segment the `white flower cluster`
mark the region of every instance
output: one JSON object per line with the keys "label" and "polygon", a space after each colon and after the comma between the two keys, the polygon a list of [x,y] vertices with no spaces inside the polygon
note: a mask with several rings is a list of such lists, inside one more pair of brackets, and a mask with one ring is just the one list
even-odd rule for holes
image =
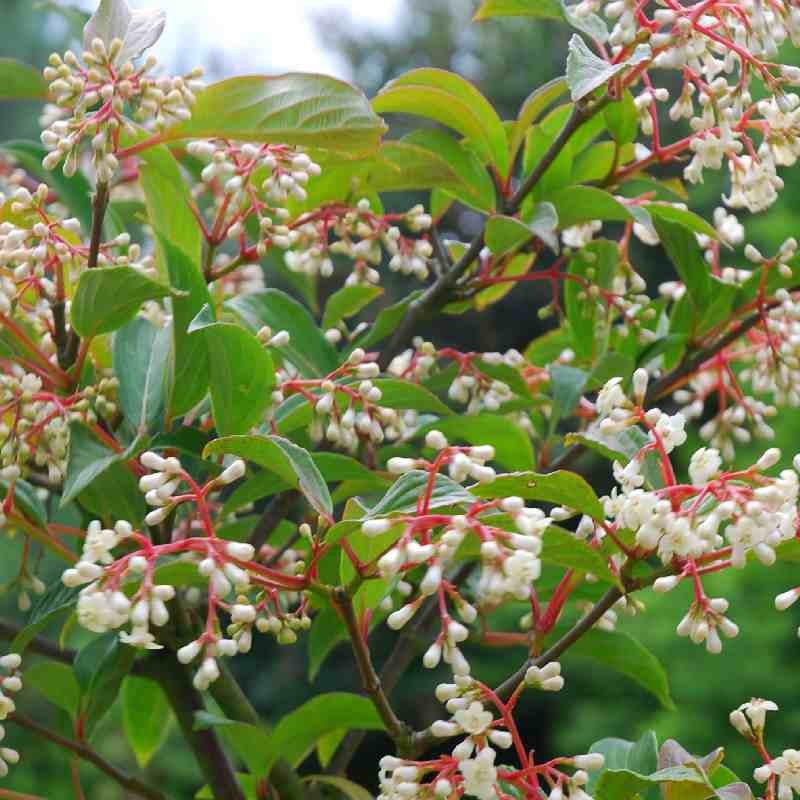
{"label": "white flower cluster", "polygon": [[103,379],[95,386],[90,386],[66,399],[43,389],[42,378],[13,363],[5,373],[0,373],[0,404],[5,409],[15,411],[0,423],[0,468],[7,479],[13,479],[33,469],[47,469],[49,482],[57,483],[64,478],[69,442],[69,423],[76,421],[92,423],[97,422],[97,414],[112,415],[117,407],[111,398],[118,384],[116,379]]}
{"label": "white flower cluster", "polygon": [[778,705],[772,701],[760,698],[753,698],[730,713],[729,719],[733,727],[756,748],[765,762],[754,770],[753,777],[759,783],[769,783],[768,796],[775,797],[775,785],[777,781],[777,800],[792,800],[794,794],[800,794],[800,751],[793,749],[785,749],[780,756],[770,758],[764,745],[764,736],[768,712],[778,711]]}
{"label": "white flower cluster", "polygon": [[[362,522],[362,533],[371,537],[382,535],[397,526],[401,532],[396,541],[377,561],[380,576],[397,582],[397,590],[404,604],[388,615],[387,623],[394,631],[403,628],[414,616],[426,598],[438,595],[443,605],[449,601],[462,621],[468,625],[475,621],[478,611],[446,580],[445,575],[468,536],[475,536],[480,542],[481,574],[474,586],[479,605],[491,609],[508,600],[528,600],[541,571],[540,555],[543,537],[552,520],[539,509],[526,507],[521,497],[509,497],[490,505],[485,516],[470,510],[464,514],[432,515],[427,523],[424,509],[418,517],[379,517]],[[398,457],[390,459],[387,466],[390,472],[400,475],[416,470],[434,471],[446,467],[454,481],[463,482],[471,479],[481,483],[494,481],[495,471],[486,464],[495,457],[492,446],[451,447],[440,431],[429,431],[424,442],[437,452],[436,462]],[[443,661],[448,664],[455,675],[469,675],[470,666],[459,646],[470,635],[467,627],[443,611],[441,615],[440,634],[423,655],[423,664],[428,668],[435,668]],[[405,577],[421,565],[425,567],[416,589]],[[493,524],[499,511],[508,528]],[[392,597],[387,597],[383,605],[385,611],[393,608]]]}
{"label": "white flower cluster", "polygon": [[[6,674],[0,677],[0,721],[6,720],[8,716],[15,711],[15,703],[9,695],[17,693],[22,689],[21,670],[22,660],[20,654],[10,653],[0,658],[0,667]],[[9,771],[9,765],[13,765],[19,762],[20,758],[18,751],[7,747],[0,747],[0,777],[5,777]],[[0,724],[0,742],[5,738],[5,727]]]}
{"label": "white flower cluster", "polygon": [[148,128],[162,130],[190,118],[197,93],[204,88],[201,68],[196,68],[183,77],[151,77],[157,62],[151,55],[138,67],[126,56],[124,42],[118,37],[107,43],[95,37],[80,58],[73,51],[67,51],[63,57],[53,52],[43,73],[58,107],[64,115],[54,120],[41,136],[43,144],[51,151],[42,163],[50,171],[63,161],[65,175],[72,175],[77,171],[81,144],[87,138],[91,139],[92,158],[98,181],[107,184],[119,169],[118,152],[121,133],[133,138],[139,134],[136,121]]}
{"label": "white flower cluster", "polygon": [[377,268],[383,261],[385,252],[389,259],[389,270],[424,280],[428,277],[430,259],[433,255],[432,244],[425,238],[414,238],[403,234],[400,224],[410,233],[417,234],[427,231],[432,226],[432,219],[419,204],[403,215],[381,215],[372,211],[370,201],[365,198],[360,200],[354,209],[335,206],[320,214],[314,213],[308,221],[301,217],[292,229],[289,239],[292,249],[285,254],[286,265],[293,272],[329,277],[335,269],[331,255],[340,255],[353,261],[353,270],[346,280],[345,286],[380,283],[380,274]]}
{"label": "white flower cluster", "polygon": [[490,352],[476,354],[459,352],[451,348],[437,349],[432,343],[416,337],[412,347],[395,356],[388,368],[389,374],[405,379],[420,382],[429,379],[437,368],[440,360],[455,361],[459,368],[448,388],[447,394],[450,399],[465,406],[467,414],[477,414],[485,410],[495,412],[514,398],[514,394],[509,384],[481,369],[482,362],[488,367],[503,366],[519,371],[530,365],[520,352],[512,348],[504,353]]}
{"label": "white flower cluster", "polygon": [[[429,727],[432,736],[444,739],[458,737],[459,741],[449,753],[423,762],[386,756],[380,760],[379,782],[381,791],[377,800],[431,800],[467,796],[483,800],[505,797],[512,787],[528,790],[538,779],[534,773],[524,779],[523,772],[496,764],[498,752],[512,748],[516,729],[507,728],[507,720],[489,710],[487,701],[492,699],[483,686],[469,677],[457,676],[454,683],[437,685],[436,698],[444,704],[451,717],[447,720],[437,720]],[[565,794],[573,800],[591,800],[583,788],[588,780],[587,770],[598,770],[604,767],[604,757],[598,753],[556,759],[547,763],[568,766],[575,771],[570,775],[554,767],[542,768],[552,788],[549,798],[560,800]],[[557,678],[555,674],[544,680],[553,682]],[[543,669],[559,666],[555,663]]]}
{"label": "white flower cluster", "polygon": [[[683,86],[678,97],[667,113],[673,122],[686,117],[693,132],[688,143],[693,155],[683,174],[691,182],[701,181],[704,169],[720,170],[727,160],[732,185],[731,194],[724,199],[727,205],[756,212],[771,206],[783,184],[776,167],[794,164],[800,154],[797,132],[800,98],[786,89],[800,83],[800,71],[796,67],[772,63],[780,45],[789,38],[795,46],[800,45],[800,28],[796,7],[788,0],[767,4],[751,2],[731,6],[715,3],[706,5],[697,14],[694,7],[673,6],[666,8],[656,3],[637,4],[629,0],[583,0],[567,8],[579,18],[593,18],[594,26],[604,24],[596,15],[600,10],[613,25],[609,38],[612,56],[621,55],[623,48],[641,41],[644,32],[653,56],[647,67],[682,71]],[[635,100],[643,134],[652,136],[658,116],[657,103],[667,103],[670,93],[663,87],[655,88],[649,79]],[[761,143],[752,142],[752,130],[761,131]],[[765,98],[755,102],[753,98],[766,94]]]}
{"label": "white flower cluster", "polygon": [[[175,586],[155,583],[155,569],[160,557],[180,555],[195,565],[199,574],[208,581],[208,623],[202,635],[177,650],[177,659],[187,665],[202,656],[193,682],[196,688],[203,691],[220,676],[217,658],[251,650],[253,629],[275,635],[280,644],[296,642],[296,632],[311,625],[302,602],[296,611],[287,612],[281,593],[283,578],[290,580],[306,567],[301,560],[286,561],[287,572],[267,570],[268,580],[259,569],[254,548],[250,543],[219,540],[202,512],[199,528],[206,535],[192,538],[175,537],[165,545],[154,545],[126,521],[119,521],[109,530],[96,520],[89,524],[80,561],[63,573],[63,584],[73,587],[81,586],[76,613],[81,626],[99,634],[131,624],[129,630],[120,632],[121,642],[143,649],[161,649],[150,626],[163,627],[171,619],[167,603],[176,596]],[[197,486],[176,457],[164,457],[149,451],[142,454],[141,463],[153,472],[142,477],[139,483],[148,503],[156,508],[145,517],[150,526],[162,523],[180,504],[191,502],[202,504],[209,493],[239,480],[245,473],[244,461],[235,460],[202,488]],[[216,612],[221,609],[231,617],[225,637],[219,628]],[[113,551],[124,542],[135,546],[133,551],[117,558]],[[190,487],[185,495],[175,495],[182,483]],[[310,537],[308,526],[301,526],[301,533]]]}
{"label": "white flower cluster", "polygon": [[[679,564],[674,575],[657,579],[653,587],[658,591],[669,591],[685,578],[698,579],[698,562],[743,567],[751,553],[767,566],[776,561],[775,547],[794,536],[798,525],[798,473],[794,470],[783,470],[776,479],[765,474],[780,459],[780,451],[771,448],[749,469],[737,472],[722,472],[722,460],[718,450],[702,448],[694,453],[689,466],[690,484],[677,484],[674,479],[668,453],[686,440],[683,415],[670,416],[657,409],[643,410],[639,405],[646,392],[647,376],[641,369],[634,377],[635,404],[628,399],[622,389],[620,379],[611,379],[601,390],[595,403],[600,416],[599,431],[609,435],[639,423],[648,429],[648,441],[626,467],[614,462],[614,475],[620,486],[604,499],[606,513],[617,528],[634,531],[636,544],[643,552],[655,552],[665,565]],[[678,633],[705,644],[709,652],[719,652],[722,646],[717,629],[727,636],[736,636],[739,628],[725,616],[729,603],[723,598],[708,598],[698,588],[691,608],[678,627]],[[645,488],[644,461],[653,455],[660,466],[665,485]]]}
{"label": "white flower cluster", "polygon": [[317,443],[324,441],[347,452],[355,453],[363,442],[373,446],[406,438],[417,429],[417,414],[413,411],[404,411],[381,406],[382,391],[371,380],[379,376],[380,369],[377,363],[366,360],[366,353],[362,348],[355,348],[338,375],[316,381],[300,381],[291,377],[282,382],[282,390],[275,395],[275,403],[281,403],[289,392],[301,388],[305,391],[316,387],[322,392],[313,399],[313,416],[309,429],[310,438]]}

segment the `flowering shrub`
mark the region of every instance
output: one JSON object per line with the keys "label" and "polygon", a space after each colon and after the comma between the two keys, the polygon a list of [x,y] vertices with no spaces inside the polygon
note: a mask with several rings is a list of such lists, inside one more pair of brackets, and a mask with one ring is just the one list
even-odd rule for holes
{"label": "flowering shrub", "polygon": [[[5,61],[5,96],[44,98],[41,141],[4,145],[0,215],[1,481],[8,558],[21,558],[15,588],[24,621],[3,623],[9,654],[0,659],[0,716],[91,762],[135,797],[164,798],[163,790],[123,771],[93,749],[92,733],[121,692],[127,736],[143,765],[159,747],[166,724],[139,725],[142,706],[163,720],[173,714],[208,783],[198,798],[369,797],[346,773],[365,731],[385,731],[395,746],[378,764],[379,800],[470,797],[629,800],[661,788],[667,798],[748,800],[753,790],[722,765],[722,748],[699,759],[673,741],[603,739],[577,755],[533,755],[514,718],[530,691],[560,692],[569,676],[571,647],[618,669],[669,703],[668,678],[646,646],[626,634],[617,614],[644,612],[641,595],[685,587],[689,604],[675,631],[715,655],[740,632],[727,599],[712,596],[715,573],[798,557],[800,456],[785,470],[774,446],[744,470],[731,467],[737,444],[772,437],[769,421],[781,407],[800,406],[800,298],[793,238],[767,256],[748,243],[735,212],[767,212],[784,185],[778,171],[800,156],[800,70],[773,62],[784,40],[800,43],[800,9],[782,0],[550,3],[543,0],[484,0],[476,16],[559,17],[574,28],[563,77],[534,89],[515,120],[504,123],[474,86],[454,73],[418,68],[388,84],[372,101],[342,81],[317,75],[249,76],[204,86],[199,68],[182,77],[162,77],[148,54],[164,27],[162,12],[131,11],[123,0],[103,0],[85,27],[84,53],[53,54],[41,81],[25,66]],[[246,658],[259,634],[288,646],[306,639],[312,679],[336,644],[348,640],[364,694],[320,694],[267,731],[228,669],[227,659]],[[486,310],[520,282],[545,281],[553,296],[538,312],[552,327],[523,352],[466,352],[420,337],[420,323],[438,315]],[[755,749],[754,779],[769,800],[800,794],[800,752],[770,756],[764,739],[769,700],[753,699],[731,713],[731,724]],[[430,695],[445,707],[425,730],[413,730],[392,698],[395,683],[417,656],[431,672]],[[24,650],[37,657],[28,679],[70,716],[70,737],[18,713],[13,700]],[[471,669],[469,652],[480,645],[525,648],[528,654],[497,687]],[[710,221],[689,210],[687,188],[712,171],[724,171],[728,187]],[[446,213],[459,204],[481,214],[480,232],[468,243],[446,238]],[[607,461],[614,488],[601,497],[579,472],[590,450]],[[439,122],[393,140],[379,114],[400,113]],[[641,277],[636,241],[663,252],[658,286]],[[702,440],[681,476],[673,458],[695,420]],[[393,191],[429,190],[429,205],[387,211]],[[381,283],[388,270],[403,276],[403,298],[387,304]],[[374,653],[373,630],[397,631],[392,656]],[[47,585],[36,572],[57,561],[61,578]],[[800,597],[800,585],[776,596],[783,611]],[[1,748],[0,774],[19,759],[15,750]],[[320,770],[304,766],[315,747]],[[82,648],[68,649],[78,627]]]}

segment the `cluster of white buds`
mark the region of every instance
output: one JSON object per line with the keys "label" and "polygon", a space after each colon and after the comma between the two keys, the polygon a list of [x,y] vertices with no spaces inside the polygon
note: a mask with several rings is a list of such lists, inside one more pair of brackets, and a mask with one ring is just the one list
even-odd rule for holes
{"label": "cluster of white buds", "polygon": [[[363,349],[357,348],[349,356],[342,375],[348,382],[330,378],[317,382],[321,394],[313,403],[314,412],[308,433],[314,442],[328,441],[332,445],[348,452],[356,452],[363,441],[373,446],[406,438],[417,429],[417,412],[399,410],[381,406],[382,391],[371,381],[379,376],[380,369],[377,363],[366,360],[366,354]],[[284,392],[279,392],[276,400],[282,403],[285,392],[302,383],[291,379],[283,384]],[[358,383],[350,383],[348,379],[356,379]]]}
{"label": "cluster of white buds", "polygon": [[565,682],[561,674],[561,666],[559,661],[547,663],[541,667],[534,665],[527,669],[524,680],[527,686],[545,691],[556,692],[560,691],[563,687]]}
{"label": "cluster of white buds", "polygon": [[[20,654],[10,653],[0,658],[0,667],[5,673],[0,679],[0,721],[6,720],[8,716],[15,711],[15,703],[9,695],[17,693],[22,689],[21,670],[22,660]],[[0,747],[0,777],[4,777],[8,774],[9,766],[18,763],[20,759],[19,751],[6,747]],[[5,736],[5,727],[0,724],[0,742]]]}
{"label": "cluster of white buds", "polygon": [[[77,218],[64,218],[55,211],[49,187],[40,183],[33,192],[23,186],[16,189],[11,198],[12,219],[0,223],[0,313],[7,314],[12,308],[20,309],[19,301],[33,293],[49,303],[57,301],[58,271],[71,281],[76,281],[85,265],[89,254],[89,248],[81,240],[81,224]],[[129,233],[122,233],[108,241],[100,243],[97,258],[98,266],[129,266],[150,277],[156,274],[154,258],[150,255],[143,255],[141,247],[132,241]],[[46,323],[51,321],[49,306],[43,303],[26,312],[26,318],[41,318],[42,336],[48,338],[42,349],[50,352],[51,346]]]}
{"label": "cluster of white buds", "polygon": [[44,75],[56,104],[65,113],[42,132],[42,143],[51,151],[44,159],[44,167],[50,171],[63,161],[65,174],[70,175],[77,171],[82,141],[90,138],[93,164],[99,182],[107,184],[119,169],[118,153],[121,134],[135,138],[138,129],[135,120],[148,128],[162,130],[190,118],[197,92],[203,90],[202,71],[199,67],[182,77],[153,77],[151,73],[156,65],[156,59],[149,55],[138,68],[132,60],[137,54],[128,53],[124,42],[119,37],[106,42],[99,38],[93,38],[80,58],[70,50],[63,57],[55,53],[51,55]]}
{"label": "cluster of white buds", "polygon": [[[509,796],[508,792],[518,789],[531,792],[531,780],[538,781],[533,770],[525,779],[526,770],[497,764],[498,752],[512,748],[519,733],[511,715],[490,711],[489,703],[500,705],[498,700],[481,684],[468,677],[456,677],[454,683],[437,685],[436,698],[444,704],[451,717],[447,720],[438,720],[431,725],[430,732],[435,738],[460,738],[450,752],[425,761],[415,761],[389,756],[381,758],[379,776],[380,789],[379,800],[444,800],[467,796],[485,800]],[[602,754],[593,752],[575,756],[553,759],[540,767],[553,790],[549,797],[559,800],[565,793],[576,800],[586,800],[590,797],[583,789],[588,780],[587,770],[601,770],[606,762]],[[552,664],[544,668],[553,674],[544,680],[554,681],[558,678]],[[563,766],[575,771],[571,775],[563,771]]]}
{"label": "cluster of white buds", "polygon": [[69,441],[69,423],[76,421],[92,424],[97,421],[97,414],[112,414],[116,407],[112,399],[118,384],[117,379],[102,379],[97,386],[90,386],[66,398],[45,389],[41,378],[13,363],[5,373],[0,373],[0,403],[7,410],[15,410],[0,425],[0,465],[6,478],[11,480],[32,470],[46,469],[49,481],[57,483],[65,476]]}
{"label": "cluster of white buds", "polygon": [[430,261],[433,255],[432,244],[425,238],[417,238],[403,234],[401,225],[413,235],[426,231],[433,225],[430,216],[418,205],[405,214],[380,215],[372,211],[370,201],[364,197],[353,209],[336,205],[325,207],[308,218],[302,217],[293,226],[288,238],[291,249],[285,255],[286,265],[291,271],[325,277],[332,275],[334,267],[331,255],[340,255],[353,261],[353,268],[344,285],[375,284],[381,282],[378,268],[384,260],[384,252],[389,256],[389,269],[424,280],[428,275]]}
{"label": "cluster of white buds", "polygon": [[720,653],[722,649],[722,642],[719,632],[728,638],[735,638],[739,632],[738,626],[725,616],[729,606],[728,600],[722,598],[704,598],[694,601],[687,613],[678,625],[676,629],[678,635],[688,637],[695,645],[704,643],[708,652],[714,654]]}

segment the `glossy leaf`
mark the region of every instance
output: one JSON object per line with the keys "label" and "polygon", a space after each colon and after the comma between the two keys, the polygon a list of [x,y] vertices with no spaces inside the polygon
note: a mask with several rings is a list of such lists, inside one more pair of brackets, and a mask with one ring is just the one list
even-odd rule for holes
{"label": "glossy leaf", "polygon": [[372,110],[364,94],[346,82],[325,75],[290,73],[278,76],[248,76],[232,78],[210,85],[199,95],[190,120],[170,130],[166,137],[172,140],[184,138],[225,138],[243,141],[276,143],[318,148],[341,153],[358,153],[375,149],[386,129],[384,123]]}
{"label": "glossy leaf", "polygon": [[707,262],[693,232],[677,222],[656,216],[654,223],[663,247],[685,285],[697,311],[701,311],[707,307],[712,299],[712,284]]}
{"label": "glossy leaf", "polygon": [[38,692],[50,702],[67,713],[73,720],[77,717],[80,695],[80,688],[70,665],[49,661],[39,661],[30,666],[26,666],[24,673],[25,689],[31,688]]}
{"label": "glossy leaf", "polygon": [[41,596],[36,599],[30,611],[26,624],[9,645],[9,652],[23,653],[35,636],[57,618],[73,610],[77,602],[79,589],[74,587],[66,587],[60,579],[56,579]]}
{"label": "glossy leaf", "polygon": [[584,541],[578,538],[571,532],[551,525],[544,534],[541,558],[545,563],[553,563],[571,569],[586,573],[590,573],[606,583],[617,585],[619,581],[609,568],[607,560],[603,555]]}
{"label": "glossy leaf", "polygon": [[327,301],[321,327],[327,329],[336,327],[341,321],[357,314],[383,294],[383,288],[374,286],[359,285],[344,287],[335,292]]}
{"label": "glossy leaf", "polygon": [[536,89],[529,95],[521,108],[517,119],[510,134],[510,150],[512,162],[523,143],[528,130],[549,106],[567,92],[568,88],[565,77],[559,77],[549,81]]}
{"label": "glossy leaf", "polygon": [[48,85],[40,71],[33,67],[11,58],[0,58],[0,100],[46,100],[48,95]]}
{"label": "glossy leaf", "polygon": [[493,482],[470,487],[470,492],[480,498],[499,498],[515,495],[524,499],[537,500],[565,506],[586,514],[596,520],[603,520],[605,516],[601,505],[593,489],[582,477],[574,473],[562,470],[546,474],[540,474],[533,472],[521,472],[498,476]]}
{"label": "glossy leaf", "polygon": [[474,17],[475,21],[485,20],[497,17],[520,16],[549,19],[563,19],[560,3],[555,0],[483,0]]}
{"label": "glossy leaf", "polygon": [[418,115],[432,119],[459,132],[475,146],[485,160],[491,160],[502,174],[506,174],[509,166],[508,145],[504,126],[493,107],[473,85],[456,74],[439,69],[423,68],[411,71],[387,84],[373,101],[373,108],[380,113],[391,112]]}
{"label": "glossy leaf", "polygon": [[414,410],[448,416],[454,412],[435,396],[432,392],[421,385],[393,378],[380,378],[372,381],[373,385],[381,391],[382,395],[379,405],[393,409]]}
{"label": "glossy leaf", "polygon": [[297,766],[314,747],[319,739],[332,731],[345,727],[352,730],[383,730],[383,724],[370,700],[363,696],[339,692],[316,696],[294,711],[282,718],[270,736],[270,745],[266,757],[266,770],[271,769],[278,757],[282,757],[293,766]]}
{"label": "glossy leaf", "polygon": [[318,512],[327,516],[331,515],[333,507],[327,485],[308,451],[289,441],[278,436],[231,436],[215,440],[206,447],[203,454],[204,458],[225,453],[237,456],[278,474],[288,485],[299,489]]}
{"label": "glossy leaf", "polygon": [[140,768],[145,768],[164,742],[169,731],[172,720],[172,714],[168,700],[161,686],[152,680],[134,675],[130,675],[123,681],[121,694],[123,723],[127,739],[133,750]]}
{"label": "glossy leaf", "polygon": [[276,289],[269,289],[236,297],[225,305],[232,310],[255,332],[268,325],[274,333],[284,330],[290,334],[290,342],[281,349],[281,354],[289,361],[306,377],[322,377],[335,370],[339,363],[336,351],[326,339],[307,310],[291,297]]}
{"label": "glossy leaf", "polygon": [[656,657],[637,640],[628,634],[621,632],[610,632],[593,629],[576,642],[571,649],[571,653],[589,658],[615,671],[625,675],[653,694],[665,709],[672,710],[674,706],[670,693],[667,673]]}
{"label": "glossy leaf", "polygon": [[265,412],[272,402],[271,393],[276,383],[275,370],[272,359],[262,343],[252,333],[237,325],[213,322],[209,324],[200,323],[189,328],[191,332],[203,336],[209,359],[209,381],[213,416],[217,432],[224,436],[246,433],[262,421]]}
{"label": "glossy leaf", "polygon": [[652,57],[652,51],[648,45],[637,45],[631,57],[623,61],[612,63],[596,56],[580,36],[574,35],[570,40],[567,61],[566,77],[573,101],[578,101],[590,94],[626,68],[638,65]]}
{"label": "glossy leaf", "polygon": [[[415,510],[419,498],[425,491],[428,481],[428,473],[420,470],[416,470],[403,474],[377,504],[369,510],[365,518],[373,518],[385,516],[394,513],[407,513]],[[445,475],[437,474],[434,483],[429,508],[434,508],[473,502],[476,496]]]}
{"label": "glossy leaf", "polygon": [[134,317],[145,301],[167,297],[170,293],[170,288],[147,278],[138,271],[129,267],[109,267],[88,270],[81,275],[70,309],[72,325],[76,332],[84,337],[91,337],[117,330]]}
{"label": "glossy leaf", "polygon": [[615,142],[620,145],[634,141],[638,131],[639,123],[639,113],[636,107],[630,90],[625,89],[620,97],[606,107],[603,113],[608,130]]}
{"label": "glossy leaf", "polygon": [[534,453],[529,435],[507,418],[490,414],[481,414],[472,416],[454,416],[434,422],[420,429],[416,435],[421,438],[430,430],[436,429],[442,432],[451,443],[465,443],[473,445],[489,444],[495,448],[497,462],[509,470],[530,470],[534,465]]}
{"label": "glossy leaf", "polygon": [[143,317],[132,320],[115,334],[113,346],[113,362],[115,374],[119,380],[118,403],[127,420],[138,433],[145,433],[159,427],[165,411],[169,390],[168,380],[170,376],[171,334],[169,328],[157,328]]}

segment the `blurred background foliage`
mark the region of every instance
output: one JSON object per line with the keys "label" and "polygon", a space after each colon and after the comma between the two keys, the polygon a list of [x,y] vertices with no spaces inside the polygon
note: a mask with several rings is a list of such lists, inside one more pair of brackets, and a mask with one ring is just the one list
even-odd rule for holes
{"label": "blurred background foliage", "polygon": [[[662,708],[656,699],[635,684],[587,660],[565,656],[566,689],[557,696],[529,693],[520,707],[520,720],[529,744],[544,756],[585,751],[592,742],[607,735],[633,739],[649,728],[656,729],[660,740],[676,738],[691,752],[704,753],[722,744],[728,749],[728,766],[748,780],[754,763],[748,748],[727,723],[729,711],[752,696],[765,695],[780,705],[782,713],[769,716],[768,734],[772,750],[799,745],[800,713],[796,667],[800,644],[796,634],[797,612],[776,613],[773,595],[797,583],[795,565],[781,564],[768,570],[760,566],[707,579],[708,592],[731,600],[731,616],[743,631],[737,640],[726,641],[723,656],[713,656],[674,634],[690,600],[688,586],[665,596],[647,595],[647,613],[621,619],[619,628],[639,638],[665,665],[677,711]],[[371,96],[387,81],[409,69],[428,65],[453,70],[473,80],[506,118],[512,118],[532,88],[562,73],[569,30],[557,23],[512,21],[470,24],[474,0],[407,0],[392,30],[369,31],[347,16],[328,14],[315,18],[320,39],[349,63],[354,81]],[[305,643],[282,649],[259,636],[253,653],[232,663],[245,691],[266,719],[274,721],[318,692],[357,688],[349,650],[341,645],[326,662],[314,684],[307,679]],[[437,343],[485,350],[523,348],[546,328],[534,311],[548,299],[536,286],[521,286],[485,314],[441,320],[423,332]],[[0,56],[18,58],[42,67],[51,51],[73,46],[80,17],[52,2],[1,0]],[[9,725],[8,740],[24,757],[5,785],[58,800],[72,796],[67,757],[52,745],[32,740],[24,731]],[[787,189],[768,214],[744,220],[750,241],[771,254],[787,236],[798,235],[800,173],[797,167],[783,171]],[[199,783],[199,772],[172,727],[165,745],[147,767],[148,778],[176,798],[190,798]],[[447,677],[442,669],[432,675],[416,661],[396,692],[397,707],[419,726],[440,713],[431,693],[436,682]],[[138,768],[124,736],[118,707],[104,722],[94,741],[104,756],[134,772]],[[473,649],[469,654],[477,674],[489,683],[497,682],[524,658],[521,651]],[[37,106],[28,104],[5,104],[0,114],[0,140],[37,136]],[[371,736],[354,762],[352,777],[374,786],[377,762],[389,743]],[[29,716],[58,727],[66,725],[66,717],[30,688],[21,696],[21,707]],[[786,409],[776,423],[776,442],[784,451],[787,464],[800,439],[800,413]],[[119,788],[89,766],[79,766],[87,799],[110,800],[121,797]],[[672,277],[660,249],[638,248],[634,258],[648,279],[656,283]],[[711,180],[693,191],[692,206],[710,217],[724,184]],[[446,233],[461,238],[471,235],[479,221],[472,212],[461,210],[447,216]],[[224,65],[224,73],[236,72],[236,53],[184,53],[180,61]],[[580,467],[603,490],[608,482],[608,464],[586,460]],[[381,628],[373,635],[378,664],[391,650],[395,635]],[[18,561],[7,557],[0,564],[0,582],[13,581]],[[764,447],[757,444],[740,450],[739,463],[749,465]],[[397,196],[388,205],[405,208],[419,196]],[[44,564],[45,578],[57,580],[57,566]],[[3,602],[6,617],[13,617],[10,597]],[[70,633],[70,644],[80,645],[82,634]],[[403,286],[388,284],[396,295]]]}

